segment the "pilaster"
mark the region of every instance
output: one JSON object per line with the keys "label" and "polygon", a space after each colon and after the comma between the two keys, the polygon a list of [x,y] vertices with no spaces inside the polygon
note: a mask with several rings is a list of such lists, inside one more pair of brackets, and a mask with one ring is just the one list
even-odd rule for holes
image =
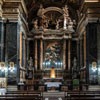
{"label": "pilaster", "polygon": [[38,60],[37,55],[38,57],[37,52],[37,40],[35,40],[35,70],[37,70],[37,58]]}
{"label": "pilaster", "polygon": [[63,69],[66,69],[66,40],[64,40],[63,45]]}
{"label": "pilaster", "polygon": [[40,68],[42,71],[42,67],[43,63],[42,65],[43,61],[43,40],[41,38],[40,43]]}
{"label": "pilaster", "polygon": [[2,13],[3,13],[2,7],[3,3],[5,0],[0,0],[0,17],[2,17]]}
{"label": "pilaster", "polygon": [[70,70],[71,66],[71,40],[69,38],[68,43],[68,70]]}

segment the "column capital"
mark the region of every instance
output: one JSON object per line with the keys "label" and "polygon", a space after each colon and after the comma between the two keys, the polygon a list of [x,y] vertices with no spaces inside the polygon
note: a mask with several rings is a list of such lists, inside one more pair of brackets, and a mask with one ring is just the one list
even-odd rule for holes
{"label": "column capital", "polygon": [[0,0],[0,4],[4,4],[2,3],[6,0]]}

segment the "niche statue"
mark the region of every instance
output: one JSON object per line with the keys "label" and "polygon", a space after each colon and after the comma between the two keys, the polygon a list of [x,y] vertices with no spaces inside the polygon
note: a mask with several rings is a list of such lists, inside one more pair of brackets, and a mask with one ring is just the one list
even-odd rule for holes
{"label": "niche statue", "polygon": [[32,57],[30,57],[29,62],[29,69],[32,69],[33,64],[33,60]]}

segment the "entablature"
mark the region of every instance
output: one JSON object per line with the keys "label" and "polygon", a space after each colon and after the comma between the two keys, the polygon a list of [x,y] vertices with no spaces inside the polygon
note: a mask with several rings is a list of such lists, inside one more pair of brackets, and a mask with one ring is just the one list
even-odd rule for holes
{"label": "entablature", "polygon": [[18,5],[20,4],[22,8],[24,13],[27,14],[27,10],[24,0],[5,0],[5,2],[3,2],[7,5],[6,6],[8,5],[6,4],[11,5],[10,7],[20,6]]}
{"label": "entablature", "polygon": [[26,22],[27,16],[26,4],[25,6],[24,1],[24,0],[5,0],[3,4],[3,20],[6,21],[7,19],[11,22],[18,22],[19,23],[22,28],[23,26],[23,29],[26,30],[24,31],[28,33],[29,32],[28,25],[27,20]]}
{"label": "entablature", "polygon": [[10,16],[10,20],[12,18],[14,18],[14,16],[18,18],[20,14],[21,15],[26,19],[27,17],[27,12],[26,7],[23,0],[5,0],[4,4],[3,5],[3,16],[4,18],[8,16]]}
{"label": "entablature", "polygon": [[80,17],[81,15],[77,28],[77,32],[78,34],[82,34],[85,30],[86,25],[91,22],[97,22],[97,21],[100,17],[100,10],[99,12],[100,6],[100,2],[84,2],[83,6],[81,8],[80,13]]}
{"label": "entablature", "polygon": [[71,32],[67,30],[66,31],[64,30],[59,31],[61,30],[49,30],[44,32],[43,31],[39,32],[39,31],[35,33],[34,34],[34,38],[37,39],[41,39],[41,38],[45,40],[46,39],[71,39],[72,37],[72,32]]}

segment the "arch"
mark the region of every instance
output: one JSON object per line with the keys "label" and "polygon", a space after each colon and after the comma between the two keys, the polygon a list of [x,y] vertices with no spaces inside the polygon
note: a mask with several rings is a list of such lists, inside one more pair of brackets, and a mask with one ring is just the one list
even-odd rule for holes
{"label": "arch", "polygon": [[[48,7],[46,8],[45,8],[42,14],[44,14],[50,11],[56,11],[62,14],[63,14],[63,10],[61,8],[55,7]],[[40,13],[40,12],[39,9],[37,14],[39,17]]]}
{"label": "arch", "polygon": [[63,14],[63,12],[61,8],[55,7],[47,7],[49,8],[45,8],[45,12],[44,13],[48,12],[49,11],[56,11],[62,14]]}

